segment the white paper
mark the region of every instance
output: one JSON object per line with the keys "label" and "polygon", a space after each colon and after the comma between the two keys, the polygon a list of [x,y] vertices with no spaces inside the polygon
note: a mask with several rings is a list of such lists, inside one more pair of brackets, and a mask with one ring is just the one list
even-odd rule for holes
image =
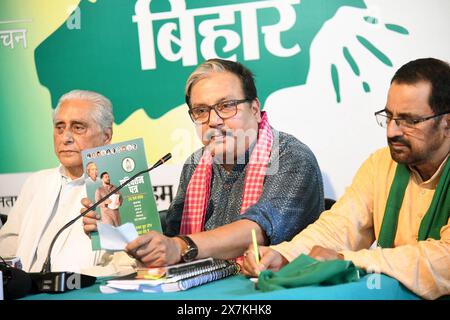
{"label": "white paper", "polygon": [[109,287],[105,285],[102,285],[98,288],[100,288],[101,293],[107,294],[111,294],[121,292],[121,290],[116,289]]}
{"label": "white paper", "polygon": [[172,281],[173,278],[169,280],[162,279],[156,280],[144,280],[140,279],[128,280],[109,280],[106,285],[100,287],[100,291],[103,293],[114,293],[128,291],[134,291],[147,293],[168,292],[175,292],[181,290],[178,281]]}
{"label": "white paper", "polygon": [[119,208],[120,204],[120,195],[118,194],[114,194],[109,197],[109,198],[111,201],[108,205],[107,204],[108,208],[113,210]]}
{"label": "white paper", "polygon": [[138,234],[133,223],[127,223],[122,225],[118,227],[113,227],[112,225],[103,223],[97,221],[97,227],[99,235],[101,248],[108,251],[123,251],[128,243],[134,240],[138,237]]}

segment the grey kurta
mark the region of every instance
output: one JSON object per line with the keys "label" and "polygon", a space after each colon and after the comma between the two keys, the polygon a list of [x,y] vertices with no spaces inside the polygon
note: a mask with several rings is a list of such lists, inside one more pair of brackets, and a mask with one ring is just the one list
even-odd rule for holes
{"label": "grey kurta", "polygon": [[[240,219],[249,219],[259,224],[266,234],[270,244],[277,244],[285,240],[289,240],[308,225],[316,220],[324,209],[324,201],[322,177],[316,158],[310,149],[304,144],[291,135],[271,129],[274,135],[274,142],[270,158],[270,162],[264,182],[261,196],[257,202],[240,215],[245,176],[247,169],[246,163],[235,165],[231,172],[227,172],[220,164],[214,163],[212,172],[211,187],[211,192],[206,215],[205,230],[210,230]],[[177,193],[167,212],[167,226],[164,234],[171,236],[179,233],[187,186],[203,152],[203,148],[198,150],[189,157],[183,168]],[[249,162],[247,156],[245,162]]]}

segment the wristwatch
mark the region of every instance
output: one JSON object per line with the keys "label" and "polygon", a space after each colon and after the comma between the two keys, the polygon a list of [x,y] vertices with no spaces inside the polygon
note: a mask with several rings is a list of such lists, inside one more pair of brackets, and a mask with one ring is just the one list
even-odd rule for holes
{"label": "wristwatch", "polygon": [[198,253],[198,248],[197,246],[190,237],[183,235],[177,235],[176,237],[180,238],[182,240],[187,244],[187,248],[183,253],[182,251],[181,257],[184,262],[189,262],[193,260],[197,257]]}

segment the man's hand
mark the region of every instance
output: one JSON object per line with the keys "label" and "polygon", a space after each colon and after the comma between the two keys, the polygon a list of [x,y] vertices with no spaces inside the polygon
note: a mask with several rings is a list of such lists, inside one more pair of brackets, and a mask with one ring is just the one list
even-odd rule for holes
{"label": "man's hand", "polygon": [[321,261],[330,260],[334,260],[338,259],[340,260],[344,260],[344,256],[335,251],[331,249],[329,249],[319,246],[314,246],[309,254],[309,256],[317,260]]}
{"label": "man's hand", "polygon": [[184,241],[178,238],[174,237],[173,238],[167,237],[155,231],[150,231],[131,242],[126,246],[125,250],[127,253],[141,262],[147,267],[153,267],[169,265],[177,263],[181,260],[181,254],[183,246],[185,246]]}
{"label": "man's hand", "polygon": [[248,276],[258,276],[261,271],[268,269],[274,271],[278,271],[282,267],[288,263],[287,259],[278,252],[268,247],[261,246],[257,249],[259,249],[260,261],[258,265],[256,263],[254,253],[253,245],[250,245],[247,249],[244,255],[244,261],[242,273]]}
{"label": "man's hand", "polygon": [[[96,212],[91,210],[82,218],[84,232],[90,237],[91,232],[97,231],[97,222],[100,218],[101,217],[97,216]],[[91,201],[87,198],[82,198],[81,203],[84,207],[80,209],[80,213],[84,212],[84,211],[92,205]]]}

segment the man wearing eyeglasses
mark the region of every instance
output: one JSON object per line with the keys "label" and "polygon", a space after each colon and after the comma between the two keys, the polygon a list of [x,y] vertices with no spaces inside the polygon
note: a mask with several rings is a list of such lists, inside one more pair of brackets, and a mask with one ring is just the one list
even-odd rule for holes
{"label": "man wearing eyeglasses", "polygon": [[[190,116],[200,137],[204,147],[193,154],[184,165],[177,194],[167,213],[167,228],[164,236],[156,232],[150,232],[129,243],[126,249],[128,253],[149,266],[163,265],[207,257],[230,259],[240,257],[252,240],[252,228],[256,231],[257,241],[261,244],[276,244],[289,239],[316,219],[324,207],[323,188],[320,170],[315,157],[308,147],[290,135],[276,130],[270,127],[267,114],[261,111],[252,73],[240,63],[218,59],[211,59],[199,66],[187,80],[185,94]],[[86,233],[95,229],[91,214],[84,218]]]}
{"label": "man wearing eyeglasses", "polygon": [[259,248],[262,256],[259,266],[251,255],[247,256],[244,263],[245,273],[254,275],[265,269],[277,270],[301,254],[307,254],[319,260],[345,259],[366,270],[380,272],[393,277],[420,296],[431,299],[450,294],[450,160],[450,68],[448,63],[432,58],[410,61],[400,68],[392,79],[385,108],[375,113],[378,124],[387,130],[388,147],[378,150],[363,163],[346,192],[329,211],[324,212],[318,220],[291,240],[276,246]]}

